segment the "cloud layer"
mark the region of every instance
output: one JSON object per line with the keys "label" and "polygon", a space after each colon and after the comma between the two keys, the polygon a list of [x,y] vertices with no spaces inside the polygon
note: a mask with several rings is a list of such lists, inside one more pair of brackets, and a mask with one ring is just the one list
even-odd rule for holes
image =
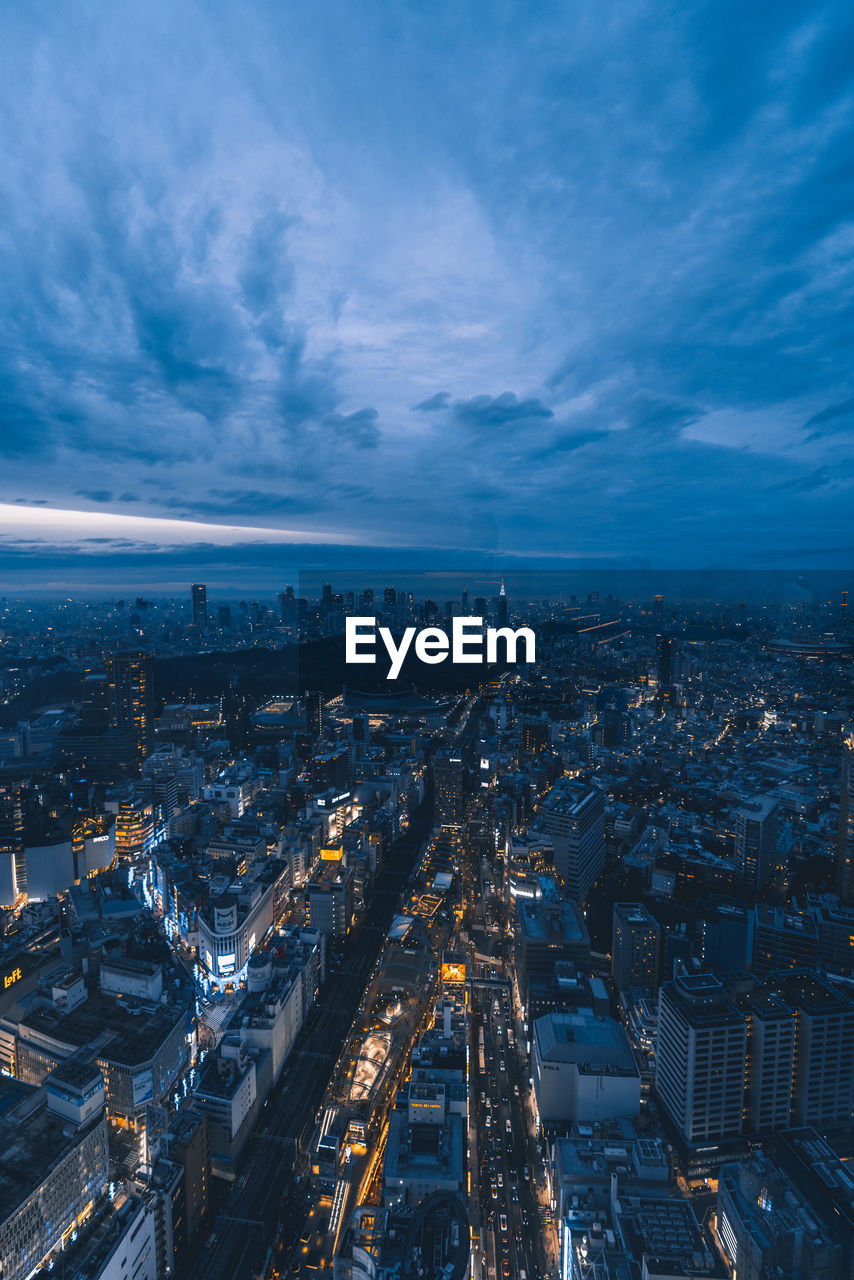
{"label": "cloud layer", "polygon": [[[850,357],[854,271],[854,81],[851,6],[623,3],[531,6],[328,4],[312,10],[283,4],[96,4],[9,7],[0,21],[0,122],[7,149],[0,173],[0,503],[295,531],[307,541],[446,548],[490,556],[643,557],[662,565],[851,561],[854,494],[854,369]],[[6,515],[6,546],[19,542]]]}

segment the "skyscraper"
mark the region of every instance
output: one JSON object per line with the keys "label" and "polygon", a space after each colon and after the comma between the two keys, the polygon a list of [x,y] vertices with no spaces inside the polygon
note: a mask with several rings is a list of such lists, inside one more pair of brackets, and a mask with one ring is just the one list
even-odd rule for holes
{"label": "skyscraper", "polygon": [[656,638],[657,662],[657,674],[659,695],[663,701],[670,701],[673,677],[674,638],[660,633]]}
{"label": "skyscraper", "polygon": [[643,904],[629,903],[615,903],[613,911],[611,971],[614,983],[621,992],[632,986],[657,989],[659,977],[661,927]]}
{"label": "skyscraper", "polygon": [[759,795],[736,812],[735,841],[735,860],[745,887],[754,892],[759,892],[777,866],[777,802],[770,797]]}
{"label": "skyscraper", "polygon": [[315,690],[306,690],[304,697],[305,711],[305,724],[306,732],[311,739],[315,740],[321,736],[323,725],[323,715],[324,699],[321,691]]}
{"label": "skyscraper", "polygon": [[844,730],[841,767],[839,820],[835,870],[836,890],[841,900],[846,903],[854,903],[854,723]]}
{"label": "skyscraper", "polygon": [[818,1129],[834,1124],[850,1124],[854,1099],[854,1003],[847,993],[816,974],[803,971],[788,977],[780,989],[783,1000],[794,1010],[797,1024],[795,1069],[792,1097],[792,1118],[795,1125],[810,1125]]}
{"label": "skyscraper", "polygon": [[497,621],[499,627],[506,627],[508,620],[508,602],[503,579],[502,578],[498,601]]}
{"label": "skyscraper", "polygon": [[562,879],[567,896],[577,901],[582,900],[604,867],[605,859],[604,825],[605,801],[603,793],[584,784],[564,779],[556,784],[544,799],[541,810],[545,829],[553,841],[555,870]]}
{"label": "skyscraper", "polygon": [[757,1132],[770,1132],[787,1127],[790,1122],[792,1083],[795,1068],[796,1028],[795,1014],[774,989],[760,988],[740,998],[738,1004],[748,1019],[749,1050],[745,1105],[747,1128]]}
{"label": "skyscraper", "polygon": [[737,1008],[729,992],[713,973],[684,974],[663,985],[660,992],[655,1085],[658,1098],[684,1141],[690,1146],[706,1145],[738,1137],[742,1131],[747,1053],[748,1024],[746,1015]]}
{"label": "skyscraper", "polygon": [[191,589],[193,616],[193,625],[203,628],[207,626],[207,611],[206,588],[206,584],[193,584]]}
{"label": "skyscraper", "polygon": [[465,810],[464,789],[464,767],[462,759],[456,752],[448,751],[437,753],[433,763],[434,788],[436,817],[440,824],[450,826],[458,826],[462,824]]}
{"label": "skyscraper", "polygon": [[105,653],[104,658],[107,679],[110,726],[127,734],[136,745],[137,754],[140,760],[150,752],[154,736],[154,659],[152,654],[138,651]]}

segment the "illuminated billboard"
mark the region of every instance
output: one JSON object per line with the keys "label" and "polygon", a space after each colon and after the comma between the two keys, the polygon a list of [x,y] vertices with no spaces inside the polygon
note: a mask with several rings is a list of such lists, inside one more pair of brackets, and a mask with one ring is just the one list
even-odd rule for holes
{"label": "illuminated billboard", "polygon": [[442,967],[442,981],[445,983],[464,983],[466,979],[466,967],[464,961],[454,961],[452,962],[443,962]]}

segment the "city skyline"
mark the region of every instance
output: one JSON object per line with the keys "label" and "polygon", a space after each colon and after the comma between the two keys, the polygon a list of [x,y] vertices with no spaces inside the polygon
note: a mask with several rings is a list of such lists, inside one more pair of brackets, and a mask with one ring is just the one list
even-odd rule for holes
{"label": "city skyline", "polygon": [[143,17],[122,6],[5,14],[2,106],[8,139],[1,176],[4,206],[0,462],[0,590],[22,579],[40,589],[196,580],[268,582],[268,574],[347,561],[449,565],[724,567],[846,568],[851,562],[853,384],[845,337],[850,320],[850,183],[852,72],[844,56],[853,19],[842,5],[742,10],[698,5],[685,12],[624,3],[609,13],[402,7],[393,13],[335,5],[314,16],[256,3],[234,14],[225,7],[155,6]]}

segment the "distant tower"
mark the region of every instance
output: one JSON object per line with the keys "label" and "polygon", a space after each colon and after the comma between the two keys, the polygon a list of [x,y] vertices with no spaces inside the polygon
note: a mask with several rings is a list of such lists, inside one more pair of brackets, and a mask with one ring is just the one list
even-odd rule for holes
{"label": "distant tower", "polygon": [[673,678],[673,660],[674,642],[673,637],[659,634],[656,638],[657,658],[657,669],[659,696],[665,701],[670,701]]}
{"label": "distant tower", "polygon": [[135,742],[138,756],[141,761],[150,751],[154,736],[154,659],[152,654],[135,651],[105,653],[104,658],[107,679],[109,710],[111,726],[127,734]]}
{"label": "distant tower", "polygon": [[848,615],[848,590],[843,590],[841,594],[840,615],[840,619],[843,631],[847,628]]}
{"label": "distant tower", "polygon": [[207,626],[207,611],[206,588],[206,584],[193,584],[191,588],[193,615],[193,625],[203,628]]}
{"label": "distant tower", "polygon": [[497,618],[499,627],[506,627],[508,619],[508,603],[503,578],[502,580],[499,594],[498,605],[498,611]]}
{"label": "distant tower", "polygon": [[661,617],[663,614],[663,594],[656,594],[654,598],[654,613],[656,617]]}

